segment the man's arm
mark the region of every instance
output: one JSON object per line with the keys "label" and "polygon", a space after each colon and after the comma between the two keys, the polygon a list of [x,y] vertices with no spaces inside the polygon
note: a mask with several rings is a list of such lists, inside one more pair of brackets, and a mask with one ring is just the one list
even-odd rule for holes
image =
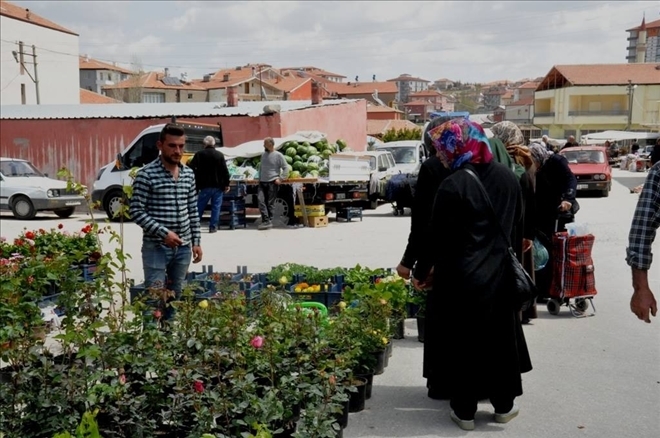
{"label": "man's arm", "polygon": [[649,311],[654,317],[657,312],[657,303],[648,283],[648,271],[652,263],[652,252],[651,247],[656,235],[657,230],[660,225],[660,164],[656,164],[649,172],[636,207],[629,234],[629,241],[626,260],[632,270],[633,296],[631,300],[631,310],[642,320],[650,322]]}
{"label": "man's arm", "polygon": [[289,175],[288,164],[285,159],[283,154],[280,153],[281,167],[281,179],[287,179]]}
{"label": "man's arm", "polygon": [[146,212],[146,207],[151,189],[150,179],[146,174],[144,170],[139,170],[132,185],[132,195],[130,200],[129,213],[133,221],[144,230],[145,233],[151,235],[159,237],[163,239],[168,235],[169,230],[165,227],[161,225]]}
{"label": "man's arm", "polygon": [[201,245],[201,232],[199,212],[197,204],[198,197],[196,187],[194,173],[191,177],[191,182],[188,197],[188,214],[191,226],[192,236],[192,246],[197,247]]}
{"label": "man's arm", "polygon": [[413,202],[413,207],[411,211],[411,224],[408,242],[401,261],[401,265],[408,269],[412,269],[417,261],[423,238],[427,235],[428,224],[430,220],[433,205],[427,201],[433,199],[435,194],[430,194],[429,186],[432,177],[430,172],[426,166],[422,165],[419,172]]}
{"label": "man's arm", "polygon": [[229,185],[230,180],[230,176],[224,155],[220,152],[218,160],[218,164],[220,171],[222,189],[226,189]]}

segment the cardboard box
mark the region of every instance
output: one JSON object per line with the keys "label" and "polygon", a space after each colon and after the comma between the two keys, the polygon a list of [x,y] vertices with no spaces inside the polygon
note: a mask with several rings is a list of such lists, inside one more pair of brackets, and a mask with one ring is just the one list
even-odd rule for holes
{"label": "cardboard box", "polygon": [[328,223],[328,219],[327,216],[311,216],[313,217],[308,217],[308,226],[314,228],[327,227]]}
{"label": "cardboard box", "polygon": [[[321,204],[322,205],[306,205],[305,209],[308,217],[318,217],[325,216],[325,206]],[[294,217],[303,217],[302,209],[302,205],[294,205]]]}

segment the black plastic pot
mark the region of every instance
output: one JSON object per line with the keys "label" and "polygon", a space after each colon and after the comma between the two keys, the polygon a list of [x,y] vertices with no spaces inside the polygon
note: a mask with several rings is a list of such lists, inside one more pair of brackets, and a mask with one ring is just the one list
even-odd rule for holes
{"label": "black plastic pot", "polygon": [[370,374],[360,374],[356,375],[356,377],[366,379],[367,383],[366,388],[366,400],[370,399],[372,395],[373,381],[374,374],[372,373],[368,373]]}
{"label": "black plastic pot", "polygon": [[337,423],[340,427],[340,429],[344,429],[348,425],[349,415],[349,405],[350,399],[343,404],[343,409],[341,413],[335,414],[336,421]]}
{"label": "black plastic pot", "polygon": [[374,367],[374,375],[379,375],[383,373],[384,372],[386,351],[385,349],[378,351],[372,353],[372,354],[375,359],[376,363]]}
{"label": "black plastic pot", "polygon": [[391,341],[386,345],[384,353],[384,368],[387,368],[389,364],[389,359],[391,355],[390,352],[390,346],[392,345]]}
{"label": "black plastic pot", "polygon": [[393,353],[393,344],[390,342],[389,342],[386,347],[386,353],[388,357],[391,357]]}
{"label": "black plastic pot", "polygon": [[425,332],[425,317],[423,316],[417,316],[416,318],[417,322],[418,336],[418,341],[423,343],[424,342]]}
{"label": "black plastic pot", "polygon": [[405,321],[403,318],[398,320],[395,323],[395,330],[393,336],[394,339],[404,339],[405,335]]}
{"label": "black plastic pot", "polygon": [[357,389],[356,393],[351,391],[349,401],[349,412],[352,413],[361,412],[365,407],[366,395],[367,379],[355,377],[352,383]]}
{"label": "black plastic pot", "polygon": [[297,428],[297,424],[295,421],[291,421],[283,424],[278,424],[274,425],[275,430],[281,428],[284,430],[282,432],[273,434],[273,438],[291,438],[294,433],[296,432]]}

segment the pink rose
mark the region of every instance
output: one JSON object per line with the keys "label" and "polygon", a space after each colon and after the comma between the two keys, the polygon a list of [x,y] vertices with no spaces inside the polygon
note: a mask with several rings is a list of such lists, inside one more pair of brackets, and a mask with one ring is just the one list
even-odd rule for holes
{"label": "pink rose", "polygon": [[259,336],[255,336],[250,342],[251,346],[255,348],[255,349],[259,349],[262,348],[264,341],[263,337]]}
{"label": "pink rose", "polygon": [[125,385],[126,383],[126,376],[123,374],[122,373],[119,377],[119,382],[121,385]]}
{"label": "pink rose", "polygon": [[204,390],[204,386],[202,381],[196,380],[194,383],[194,388],[195,392],[200,393],[202,393]]}

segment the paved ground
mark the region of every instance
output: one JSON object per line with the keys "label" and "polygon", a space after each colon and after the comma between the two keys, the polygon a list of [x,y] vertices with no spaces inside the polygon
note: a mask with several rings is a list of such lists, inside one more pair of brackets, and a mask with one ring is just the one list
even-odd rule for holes
{"label": "paved ground", "polygon": [[[581,209],[577,219],[587,223],[596,237],[594,254],[599,295],[595,299],[597,316],[576,320],[565,307],[558,316],[550,316],[544,308],[539,309],[539,318],[525,329],[535,369],[524,376],[525,394],[517,400],[522,410],[520,416],[506,426],[489,422],[491,409],[488,404],[481,404],[477,419],[477,430],[470,435],[524,438],[584,437],[605,438],[648,438],[660,436],[660,318],[647,325],[638,320],[629,312],[630,274],[624,259],[627,232],[637,199],[620,181],[631,183],[642,175],[616,169],[615,182],[610,198],[580,197]],[[271,266],[287,261],[311,264],[321,267],[364,265],[374,267],[394,267],[400,259],[407,237],[410,217],[394,217],[389,206],[384,205],[374,212],[367,212],[363,222],[337,223],[332,220],[326,229],[276,229],[264,232],[252,228],[203,235],[204,264],[213,264],[216,270],[231,271],[238,265],[247,265],[251,272],[268,270]],[[351,415],[344,436],[348,438],[379,438],[400,437],[413,438],[454,437],[466,435],[450,421],[448,402],[428,400],[421,374],[422,344],[416,341],[415,321],[408,320],[406,339],[395,342],[394,354],[385,373],[375,377],[373,395],[363,412]],[[69,231],[79,229],[87,218],[83,215],[63,221],[53,216],[43,215],[33,221],[20,222],[3,213],[0,217],[0,235],[13,238],[26,226],[31,228],[52,227],[62,222]],[[126,224],[126,249],[134,257],[130,264],[131,276],[139,282],[142,278],[140,258],[140,230],[133,224]],[[660,267],[654,266],[651,276],[653,290],[660,295]],[[654,247],[658,254],[659,238]]]}

